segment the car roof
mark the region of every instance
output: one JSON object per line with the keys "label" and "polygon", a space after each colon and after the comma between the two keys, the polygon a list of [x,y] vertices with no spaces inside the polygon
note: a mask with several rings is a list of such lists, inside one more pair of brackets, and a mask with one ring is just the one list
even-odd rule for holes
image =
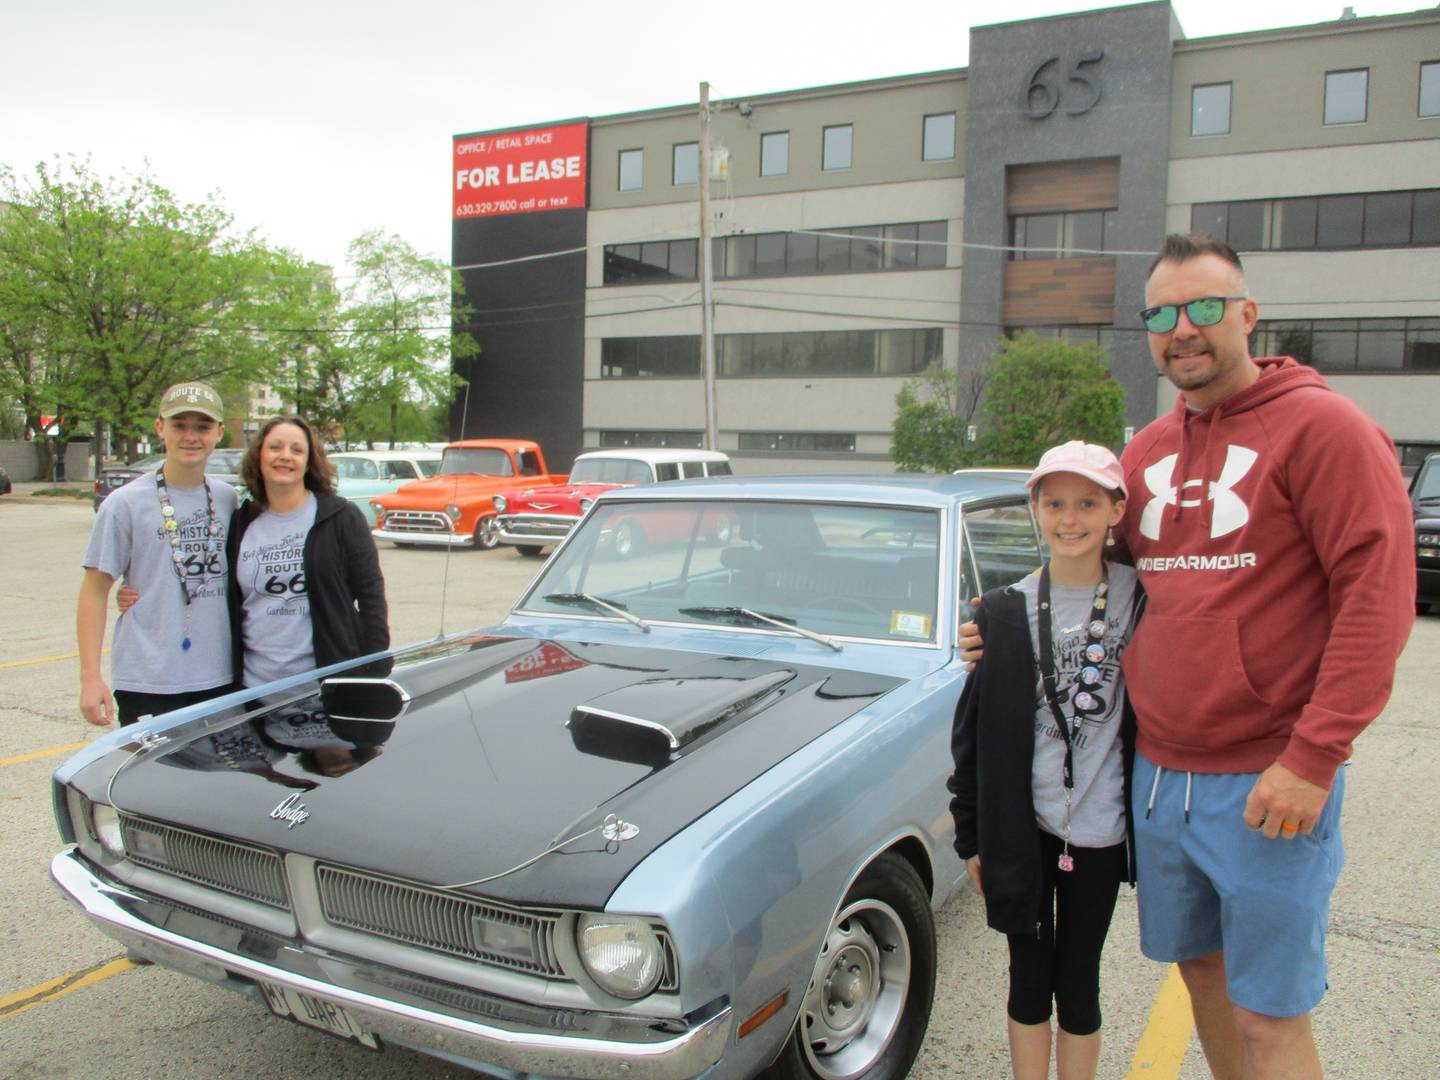
{"label": "car roof", "polygon": [[671,481],[660,485],[618,489],[600,495],[604,501],[628,501],[637,499],[726,498],[809,501],[840,500],[941,507],[955,502],[1028,495],[1020,479],[992,473],[948,474],[897,473],[891,474],[746,475]]}
{"label": "car roof", "polygon": [[441,451],[416,449],[412,450],[345,451],[327,455],[331,459],[341,458],[379,461],[404,460],[440,460],[442,456]]}
{"label": "car roof", "polygon": [[722,452],[696,449],[634,448],[616,448],[588,452],[578,455],[574,461],[594,459],[618,459],[643,461],[651,464],[674,461],[681,462],[691,461],[718,462],[729,462],[728,455]]}

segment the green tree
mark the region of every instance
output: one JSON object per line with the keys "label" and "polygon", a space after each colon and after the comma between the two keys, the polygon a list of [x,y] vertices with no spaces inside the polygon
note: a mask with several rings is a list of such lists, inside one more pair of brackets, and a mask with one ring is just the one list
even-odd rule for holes
{"label": "green tree", "polygon": [[9,169],[0,169],[0,198],[13,205],[0,230],[0,293],[0,322],[19,327],[4,347],[8,386],[54,389],[55,401],[42,401],[69,419],[93,424],[98,456],[107,444],[109,430],[126,439],[132,457],[135,438],[149,430],[158,397],[168,384],[188,379],[205,379],[233,397],[253,382],[270,382],[276,371],[274,347],[260,328],[263,319],[284,323],[294,318],[274,288],[289,270],[290,258],[269,250],[251,233],[238,233],[231,215],[215,201],[184,204],[146,173],[125,182],[97,177],[86,162],[39,164],[25,183]]}
{"label": "green tree", "polygon": [[1107,353],[1097,344],[1070,345],[1056,338],[1041,338],[1030,331],[1001,342],[983,402],[979,458],[989,465],[1032,466],[1046,449],[1074,438],[1111,447],[1118,446],[1123,436],[1125,397],[1123,389],[1111,376]]}
{"label": "green tree", "polygon": [[978,447],[967,440],[967,430],[974,423],[988,373],[984,370],[955,373],[936,363],[905,384],[897,395],[897,412],[892,431],[891,455],[898,468],[904,471],[929,471],[946,472],[973,464]]}
{"label": "green tree", "polygon": [[460,278],[441,260],[423,256],[400,237],[369,230],[351,243],[347,256],[357,273],[346,293],[341,317],[346,327],[347,371],[345,382],[353,408],[347,421],[346,440],[387,440],[392,446],[416,427],[409,422],[430,406],[448,404],[461,380],[451,372],[450,358],[462,359],[478,353],[478,345],[468,332],[452,330],[466,321],[469,313],[459,301]]}

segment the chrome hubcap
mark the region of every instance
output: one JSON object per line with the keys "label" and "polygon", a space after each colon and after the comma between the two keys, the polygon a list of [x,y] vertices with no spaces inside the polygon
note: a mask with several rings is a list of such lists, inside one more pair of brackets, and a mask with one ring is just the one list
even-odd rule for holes
{"label": "chrome hubcap", "polygon": [[877,900],[861,900],[844,908],[829,929],[803,1005],[800,1021],[804,1049],[811,1068],[825,1080],[844,1080],[864,1074],[879,1060],[895,1035],[903,1012],[911,968],[910,947],[903,923],[892,907]]}

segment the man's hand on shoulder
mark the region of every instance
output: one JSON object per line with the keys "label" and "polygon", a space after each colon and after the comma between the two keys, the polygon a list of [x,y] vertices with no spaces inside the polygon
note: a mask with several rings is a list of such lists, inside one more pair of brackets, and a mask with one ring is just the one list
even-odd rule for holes
{"label": "man's hand on shoulder", "polygon": [[1248,827],[1262,831],[1267,838],[1293,839],[1298,834],[1311,834],[1328,797],[1328,790],[1303,779],[1277,761],[1260,774],[1247,800],[1243,817]]}

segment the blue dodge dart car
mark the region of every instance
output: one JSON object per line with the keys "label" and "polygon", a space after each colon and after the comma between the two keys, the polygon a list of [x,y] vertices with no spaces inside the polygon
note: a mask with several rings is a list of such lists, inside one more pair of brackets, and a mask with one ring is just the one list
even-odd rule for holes
{"label": "blue dodge dart car", "polygon": [[[906,1075],[926,1033],[937,966],[933,913],[964,881],[946,813],[949,727],[965,676],[954,644],[967,599],[1039,566],[1040,544],[1022,483],[1003,475],[718,478],[605,493],[499,625],[334,667],[149,721],[104,737],[55,773],[55,808],[66,847],[51,863],[57,885],[100,930],[157,963],[248,995],[259,1009],[369,1047],[404,1046],[506,1077],[896,1077]],[[652,540],[623,558],[602,540],[629,520]],[[719,513],[733,524],[721,541],[705,525]]]}

